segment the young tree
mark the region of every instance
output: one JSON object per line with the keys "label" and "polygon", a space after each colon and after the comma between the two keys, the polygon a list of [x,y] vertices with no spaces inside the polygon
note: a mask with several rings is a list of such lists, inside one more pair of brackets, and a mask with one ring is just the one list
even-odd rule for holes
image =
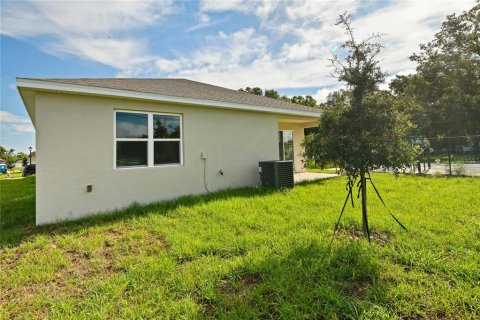
{"label": "young tree", "polygon": [[331,59],[334,70],[333,74],[338,80],[346,85],[348,91],[330,96],[330,100],[324,105],[317,133],[312,134],[304,143],[306,157],[313,158],[323,167],[332,162],[342,170],[348,177],[349,192],[343,208],[350,196],[353,202],[352,190],[358,180],[359,191],[361,193],[363,229],[366,237],[370,238],[367,209],[367,181],[370,171],[383,167],[387,167],[397,172],[411,163],[412,149],[406,138],[406,134],[410,126],[408,119],[400,110],[401,101],[388,92],[380,91],[378,85],[384,81],[384,74],[379,66],[378,56],[382,47],[379,43],[374,42],[380,35],[374,35],[362,41],[357,41],[354,36],[350,21],[350,16],[346,14],[341,14],[336,24],[343,26],[349,39],[342,45],[346,57],[342,58],[336,55]]}

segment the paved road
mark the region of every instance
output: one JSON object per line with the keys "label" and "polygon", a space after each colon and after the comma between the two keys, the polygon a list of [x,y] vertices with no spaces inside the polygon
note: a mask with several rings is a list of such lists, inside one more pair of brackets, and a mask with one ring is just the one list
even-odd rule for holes
{"label": "paved road", "polygon": [[[462,164],[452,163],[452,172],[454,175],[457,174],[473,176],[480,176],[480,164]],[[447,174],[449,168],[448,164],[443,164],[432,163],[430,170],[427,163],[421,163],[421,172],[424,174],[434,175],[437,174]],[[409,173],[413,173],[413,169],[410,169],[405,172]],[[415,169],[416,172],[416,166]],[[426,170],[423,169],[426,168]],[[378,170],[381,171],[383,170]]]}

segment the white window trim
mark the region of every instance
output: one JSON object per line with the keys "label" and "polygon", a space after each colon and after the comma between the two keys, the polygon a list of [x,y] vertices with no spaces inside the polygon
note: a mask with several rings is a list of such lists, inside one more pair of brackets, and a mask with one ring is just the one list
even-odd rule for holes
{"label": "white window trim", "polygon": [[[183,142],[183,114],[170,113],[154,112],[146,111],[124,110],[114,110],[113,117],[113,166],[115,170],[126,170],[148,168],[174,167],[179,166],[183,166],[184,161]],[[148,138],[116,138],[116,118],[117,112],[126,113],[146,114],[148,121]],[[119,167],[117,165],[117,141],[147,141],[147,165]],[[153,138],[153,116],[155,115],[179,116],[180,120],[180,138]],[[180,145],[180,162],[178,163],[160,164],[154,165],[154,141],[178,141]]]}

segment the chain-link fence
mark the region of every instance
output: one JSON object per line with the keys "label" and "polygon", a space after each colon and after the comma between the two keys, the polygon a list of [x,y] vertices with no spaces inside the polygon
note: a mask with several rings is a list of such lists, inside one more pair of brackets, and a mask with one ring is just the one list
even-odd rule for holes
{"label": "chain-link fence", "polygon": [[436,174],[480,176],[480,135],[475,135],[471,136],[463,136],[435,138],[413,137],[411,140],[417,151],[418,156],[416,161],[409,170],[411,172],[426,174]]}

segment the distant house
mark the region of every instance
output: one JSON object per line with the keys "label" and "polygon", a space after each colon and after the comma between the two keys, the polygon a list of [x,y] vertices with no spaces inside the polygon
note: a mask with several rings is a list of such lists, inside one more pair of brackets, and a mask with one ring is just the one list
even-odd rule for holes
{"label": "distant house", "polygon": [[317,109],[198,82],[182,79],[49,79],[17,78],[17,87],[36,130],[36,224],[44,224],[124,207],[134,202],[147,203],[192,194],[202,194],[210,190],[259,185],[258,161],[280,159],[293,160],[296,173],[304,171],[300,144],[304,137],[304,128],[317,126],[319,114]]}

